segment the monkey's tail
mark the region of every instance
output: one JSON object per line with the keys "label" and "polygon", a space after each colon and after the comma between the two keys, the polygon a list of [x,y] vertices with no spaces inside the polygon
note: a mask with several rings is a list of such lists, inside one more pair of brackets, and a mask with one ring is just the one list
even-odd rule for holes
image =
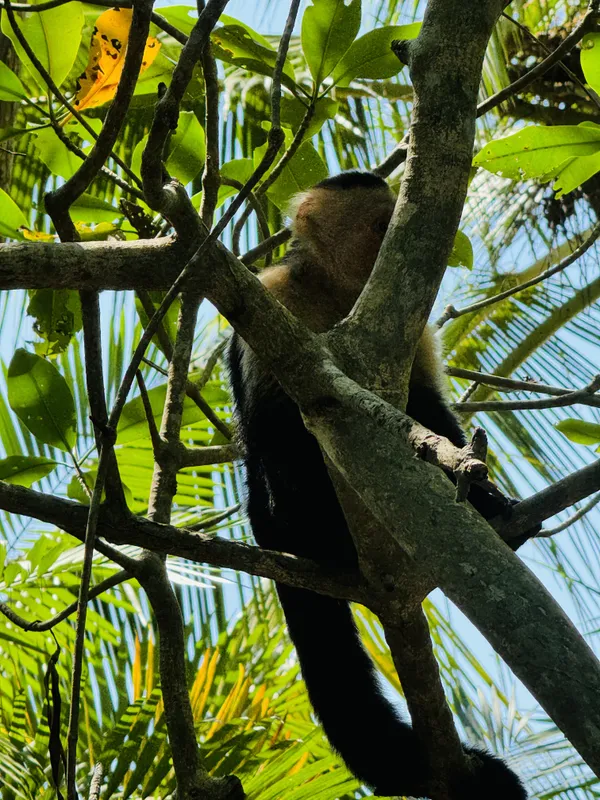
{"label": "monkey's tail", "polygon": [[372,661],[363,647],[348,603],[302,590],[280,585],[278,591],[292,640],[297,650],[303,676],[311,702],[332,746],[342,757],[350,770],[357,778],[383,795],[404,794],[422,796],[424,772],[426,768],[411,727],[400,719],[393,707],[383,696]]}
{"label": "monkey's tail", "polygon": [[[373,663],[363,647],[348,603],[299,589],[278,585],[278,591],[292,640],[296,648],[311,703],[333,748],[338,752],[354,775],[378,794],[385,796],[406,795],[420,797],[425,796],[428,773],[426,760],[411,726],[402,720],[383,694]],[[527,795],[519,779],[501,760],[482,750],[466,747],[466,751],[476,758],[477,769],[467,785],[452,787],[453,795],[462,800],[526,800]]]}

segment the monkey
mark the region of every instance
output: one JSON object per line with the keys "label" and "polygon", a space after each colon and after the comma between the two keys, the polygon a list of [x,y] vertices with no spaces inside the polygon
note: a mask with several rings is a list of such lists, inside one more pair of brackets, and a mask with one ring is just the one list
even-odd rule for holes
{"label": "monkey", "polygon": [[[227,353],[239,442],[244,455],[248,516],[257,545],[307,558],[340,568],[358,568],[357,554],[318,443],[306,428],[298,408],[241,338],[234,333]],[[349,603],[278,583],[277,590],[313,708],[329,741],[351,771],[364,784],[380,795],[424,796],[428,782],[427,759],[410,725],[402,719],[381,689],[373,663],[361,643]],[[258,275],[263,285],[283,305],[317,334],[327,331],[349,314],[370,275],[395,206],[395,196],[384,180],[371,172],[351,171],[325,179],[293,200],[291,243],[283,260]],[[426,326],[418,345],[410,379],[407,414],[435,433],[446,437],[459,448],[466,444],[465,434],[446,401],[441,364],[432,330]],[[503,761],[480,748],[463,746],[473,768],[469,776],[450,787],[450,796],[462,800],[526,800],[527,795],[522,783]],[[498,498],[473,485],[468,499],[486,520],[505,510]]]}

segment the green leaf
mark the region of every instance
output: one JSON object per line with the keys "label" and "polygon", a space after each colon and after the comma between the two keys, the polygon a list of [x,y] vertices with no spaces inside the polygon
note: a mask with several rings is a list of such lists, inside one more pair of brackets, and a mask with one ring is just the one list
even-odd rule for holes
{"label": "green leaf", "polygon": [[459,230],[456,235],[453,247],[448,262],[448,266],[453,267],[464,267],[470,270],[473,268],[473,249],[472,244],[468,236]]}
{"label": "green leaf", "polygon": [[26,90],[18,77],[4,62],[0,61],[0,101],[13,101],[22,99],[28,97]]}
{"label": "green leaf", "polygon": [[67,147],[58,137],[55,131],[51,128],[38,129],[34,134],[34,145],[39,154],[41,159],[51,172],[51,173],[67,180],[74,174],[82,162],[79,158],[70,151]]}
{"label": "green leaf", "polygon": [[199,173],[205,161],[205,133],[194,112],[180,112],[177,130],[171,138],[169,145],[169,153],[166,163],[167,170],[184,184],[191,182]]}
{"label": "green leaf", "polygon": [[277,207],[284,211],[292,196],[298,192],[306,190],[327,177],[328,171],[326,164],[310,142],[304,142],[298,149],[295,155],[287,165],[272,186],[267,190],[267,194]]}
{"label": "green leaf", "polygon": [[475,158],[473,163],[501,176],[514,179],[535,179],[547,181],[556,176],[567,160],[582,156],[592,156],[600,151],[600,126],[586,124],[577,126],[529,127],[511,136],[493,141],[486,145]]}
{"label": "green leaf", "polygon": [[361,0],[351,0],[347,6],[344,0],[313,0],[312,4],[307,7],[303,15],[301,31],[302,48],[311,73],[317,86],[330,75],[351,46],[360,28],[361,16]]}
{"label": "green leaf", "polygon": [[[58,86],[62,84],[73,66],[79,50],[84,20],[83,8],[81,2],[74,2],[38,13],[28,13],[17,17],[17,23],[32,50]],[[20,60],[28,70],[38,85],[45,91],[47,90],[43,80],[17,40],[6,14],[2,14],[1,31],[10,38]]]}
{"label": "green leaf", "polygon": [[[180,112],[177,130],[170,139],[166,167],[169,172],[184,184],[191,182],[199,173],[205,158],[205,137],[204,130],[193,112]],[[136,173],[140,174],[142,154],[149,137],[145,136],[137,145],[134,151],[132,159],[132,168]]]}
{"label": "green leaf", "polygon": [[336,84],[343,87],[348,85],[356,78],[376,80],[391,78],[401,70],[403,65],[397,57],[391,50],[391,41],[413,39],[417,37],[422,23],[413,23],[408,25],[390,26],[384,26],[371,31],[354,41],[334,70],[333,79]]}
{"label": "green leaf", "polygon": [[[316,101],[314,112],[304,138],[309,139],[318,133],[323,125],[326,121],[335,117],[339,108],[339,103],[328,97],[323,97]],[[283,96],[281,102],[281,124],[289,128],[294,132],[298,130],[306,112],[306,106],[295,97]]]}
{"label": "green leaf", "polygon": [[[299,148],[291,160],[285,167],[279,177],[267,191],[267,195],[278,208],[285,211],[291,197],[298,192],[305,190],[327,177],[328,173],[327,166],[310,141],[304,142]],[[260,162],[266,150],[267,143],[254,150],[254,162],[255,166]],[[293,138],[292,132],[284,128],[285,138],[285,147],[288,148]]]}
{"label": "green leaf", "polygon": [[4,481],[11,484],[22,486],[28,488],[34,483],[42,479],[51,473],[57,467],[57,462],[44,457],[14,455],[0,460],[0,480]]}
{"label": "green leaf", "polygon": [[[149,431],[145,411],[141,397],[138,396],[125,404],[118,427],[118,444],[121,445],[139,439],[149,439]],[[166,396],[166,382],[149,390],[148,395],[154,418],[158,429],[160,427]],[[202,396],[212,407],[227,405],[230,399],[226,393],[215,387],[214,383],[210,381],[202,390]],[[192,425],[200,420],[204,419],[204,415],[193,401],[186,397],[184,401],[184,407],[182,419],[182,426]],[[202,372],[189,374],[191,382],[199,378]]]}
{"label": "green leaf", "polygon": [[43,289],[31,291],[27,314],[34,318],[33,326],[37,335],[45,341],[41,347],[36,346],[36,351],[40,355],[53,355],[64,351],[68,346],[72,337],[82,326],[81,310],[78,292],[71,290],[62,290]]}
{"label": "green leaf", "polygon": [[5,191],[0,188],[0,236],[15,239],[21,239],[22,237],[19,231],[20,227],[27,227],[27,220],[21,210]]}
{"label": "green leaf", "polygon": [[581,45],[580,61],[585,79],[592,89],[596,92],[600,92],[600,33],[590,33],[585,36]]}
{"label": "green leaf", "polygon": [[555,427],[572,442],[585,445],[594,445],[600,443],[600,424],[593,423],[578,419],[570,418],[556,423]]}
{"label": "green leaf", "polygon": [[120,209],[99,197],[84,193],[79,197],[77,201],[70,206],[70,211],[72,219],[76,222],[93,223],[106,222],[110,223],[117,219],[122,219],[124,215]]}
{"label": "green leaf", "polygon": [[[225,26],[237,26],[243,28],[251,37],[254,41],[270,51],[277,52],[267,38],[263,36],[244,22],[228,15],[222,14],[219,18],[219,22]],[[291,74],[293,78],[293,72]]]}
{"label": "green leaf", "polygon": [[[251,28],[236,21],[235,24],[230,24],[214,29],[211,35],[214,55],[221,60],[260,74],[271,75],[276,61],[277,53],[269,44],[265,46],[263,37],[256,34]],[[291,63],[286,59],[283,71],[283,77],[287,77],[286,86],[295,85],[295,74]]]}
{"label": "green leaf", "polygon": [[186,35],[190,34],[198,18],[196,7],[180,5],[174,5],[157,10],[160,15]]}
{"label": "green leaf", "polygon": [[[78,475],[74,475],[69,483],[67,487],[67,496],[71,499],[79,502],[84,505],[89,505],[90,498],[84,488]],[[93,490],[97,477],[97,468],[81,471],[86,485],[91,492]],[[130,489],[124,483],[122,484],[127,505],[131,508],[133,497]],[[102,500],[106,499],[103,491],[102,496]]]}
{"label": "green leaf", "polygon": [[7,384],[9,405],[21,421],[38,440],[67,452],[71,450],[75,442],[76,434],[76,419],[74,399],[66,381],[53,364],[37,355],[22,349],[18,349],[11,360],[7,375]]}

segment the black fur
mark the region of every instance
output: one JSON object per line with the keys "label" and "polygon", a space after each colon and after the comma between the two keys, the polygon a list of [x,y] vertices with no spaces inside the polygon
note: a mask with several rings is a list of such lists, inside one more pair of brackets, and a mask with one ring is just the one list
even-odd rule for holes
{"label": "black fur", "polygon": [[388,188],[384,179],[371,172],[365,172],[357,170],[351,170],[325,179],[316,185],[315,188],[324,188],[332,190],[346,190],[360,188],[371,189],[369,188],[377,189]]}
{"label": "black fur", "polygon": [[[316,440],[305,428],[298,409],[276,383],[262,371],[255,358],[235,335],[229,350],[230,371],[247,474],[249,516],[257,545],[314,559],[340,567],[357,567],[357,558],[353,543]],[[284,585],[276,586],[298,657],[310,699],[331,744],[358,778],[378,794],[424,796],[429,768],[412,730],[382,693],[373,663],[362,645],[348,603]],[[479,765],[472,777],[452,787],[452,797],[458,800],[526,800],[527,795],[520,781],[504,762],[481,749],[464,747]],[[415,386],[409,394],[408,413],[431,430],[459,445],[465,444],[464,432],[440,395],[433,389]],[[498,513],[497,501],[482,491],[479,496],[470,497],[482,515],[490,517]]]}

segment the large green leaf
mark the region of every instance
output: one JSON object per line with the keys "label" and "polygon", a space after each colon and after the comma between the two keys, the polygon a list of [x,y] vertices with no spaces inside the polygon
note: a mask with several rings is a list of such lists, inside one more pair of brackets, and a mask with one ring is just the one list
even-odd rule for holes
{"label": "large green leaf", "polygon": [[0,61],[0,101],[14,101],[29,97],[22,83],[18,77],[4,62]]}
{"label": "large green leaf", "polygon": [[8,369],[7,380],[8,398],[10,406],[22,422],[39,441],[69,452],[75,443],[76,433],[76,419],[74,399],[66,381],[53,364],[37,355],[19,348],[13,356]]}
{"label": "large green leaf", "polygon": [[120,209],[98,196],[95,196],[84,192],[70,208],[71,218],[77,222],[89,223],[112,222],[117,219],[122,219],[124,215]]}
{"label": "large green leaf", "polygon": [[[265,46],[263,37],[258,36],[246,25],[236,23],[216,28],[211,35],[214,53],[217,58],[248,70],[270,75],[274,69],[277,53],[269,45]],[[287,84],[294,83],[295,79],[294,70],[290,62],[286,60],[283,71],[283,76],[288,78]]]}
{"label": "large green leaf", "polygon": [[[32,50],[58,86],[62,84],[72,68],[78,53],[84,21],[83,9],[81,2],[74,2],[41,12],[30,13],[17,17],[17,23]],[[42,79],[15,36],[6,14],[2,14],[1,31],[9,37],[21,61],[27,68],[36,82],[42,89],[46,88]]]}
{"label": "large green leaf", "polygon": [[585,36],[581,45],[581,52],[580,57],[581,65],[586,81],[596,93],[600,92],[600,34],[596,33],[590,33]]}
{"label": "large green leaf", "polygon": [[[170,174],[177,178],[184,184],[191,182],[199,173],[205,158],[205,136],[204,131],[196,116],[193,112],[180,112],[177,129],[170,139],[166,167]],[[142,155],[149,136],[145,136],[136,146],[132,159],[132,169],[140,175]]]}
{"label": "large green leaf", "polygon": [[[327,166],[311,142],[304,142],[299,148],[273,184],[267,191],[267,195],[278,208],[285,210],[290,199],[296,193],[307,189],[327,177],[328,173]],[[262,160],[267,147],[266,143],[255,149],[253,157],[255,166]],[[284,128],[285,140],[285,147],[288,148],[293,140],[293,136],[290,130]]]}
{"label": "large green leaf", "polygon": [[507,178],[549,180],[557,175],[558,170],[568,160],[577,157],[594,155],[600,151],[600,126],[588,124],[577,126],[555,126],[551,127],[531,126],[508,137],[495,140],[484,146],[474,160],[474,164]]}
{"label": "large green leaf", "polygon": [[57,462],[45,457],[25,456],[14,455],[0,460],[0,480],[13,484],[28,487],[50,474],[57,467]]}
{"label": "large green leaf", "polygon": [[597,445],[600,441],[600,424],[590,422],[579,419],[570,418],[562,420],[555,425],[556,429],[562,433],[571,441],[578,444],[589,445]]}
{"label": "large green leaf", "polygon": [[18,228],[27,227],[27,220],[21,210],[8,194],[4,190],[0,188],[0,236],[8,238],[22,238]]}
{"label": "large green leaf", "polygon": [[384,79],[392,77],[398,73],[403,66],[396,55],[391,50],[391,43],[395,40],[404,40],[417,38],[422,23],[413,23],[408,25],[390,26],[383,26],[367,33],[354,41],[333,72],[333,81],[340,86],[348,86],[355,78],[368,79]]}
{"label": "large green leaf", "polygon": [[30,301],[26,312],[34,318],[34,331],[43,339],[43,343],[36,345],[36,351],[41,355],[53,355],[64,351],[68,346],[72,337],[82,326],[81,308],[79,299],[79,295],[76,291],[64,289],[60,290],[44,289],[30,291]]}
{"label": "large green leaf", "polygon": [[333,71],[349,49],[359,31],[361,19],[361,0],[350,0],[347,6],[345,0],[313,0],[312,4],[307,7],[302,18],[301,36],[303,52],[316,85],[320,85]]}
{"label": "large green leaf", "polygon": [[277,179],[267,191],[268,196],[279,209],[285,210],[292,196],[298,192],[305,190],[326,178],[328,174],[327,166],[311,142],[304,142],[298,149],[295,155],[285,167]]}
{"label": "large green leaf", "polygon": [[[118,428],[118,441],[119,445],[143,438],[149,438],[149,432],[146,414],[141,397],[137,396],[124,405]],[[156,425],[160,428],[163,410],[166,397],[166,382],[147,391]],[[217,382],[209,381],[202,391],[203,398],[212,406],[218,405],[225,406],[229,401],[229,396],[222,390]],[[204,418],[203,413],[192,400],[186,398],[184,402],[184,408],[182,420],[182,426],[191,425]],[[191,373],[189,377],[192,381],[200,377],[201,373]]]}
{"label": "large green leaf", "polygon": [[472,244],[468,236],[459,230],[456,235],[452,251],[448,260],[448,266],[453,267],[465,267],[470,270],[473,268],[473,249]]}
{"label": "large green leaf", "polygon": [[[334,118],[340,106],[339,102],[333,100],[329,97],[322,97],[316,101],[311,119],[305,134],[305,138],[309,139],[318,133],[326,121]],[[294,133],[298,130],[306,113],[306,105],[295,97],[283,96],[281,104],[281,125],[289,127]]]}
{"label": "large green leaf", "polygon": [[71,152],[63,142],[58,137],[55,131],[51,128],[43,128],[35,131],[34,137],[34,145],[41,159],[48,168],[52,174],[68,180],[76,171],[82,162],[75,154]]}

